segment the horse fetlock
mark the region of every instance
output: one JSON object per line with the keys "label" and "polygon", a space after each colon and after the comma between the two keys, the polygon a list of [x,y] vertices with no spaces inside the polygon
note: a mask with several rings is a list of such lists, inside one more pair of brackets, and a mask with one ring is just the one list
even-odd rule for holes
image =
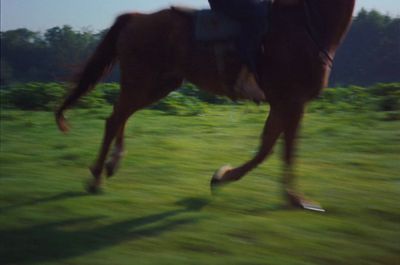
{"label": "horse fetlock", "polygon": [[119,166],[119,160],[115,160],[113,159],[109,161],[105,164],[106,175],[108,178],[113,176],[117,170]]}
{"label": "horse fetlock", "polygon": [[120,162],[121,159],[124,154],[123,150],[120,148],[116,148],[112,153],[109,159],[105,164],[106,174],[107,177],[112,177],[118,169]]}
{"label": "horse fetlock", "polygon": [[92,166],[89,169],[92,175],[95,179],[100,181],[101,176],[102,172],[102,167],[99,167],[96,165]]}
{"label": "horse fetlock", "polygon": [[225,165],[216,171],[213,176],[212,178],[216,183],[216,181],[223,182],[227,180],[226,177],[228,172],[232,171],[234,169],[231,166],[227,165]]}
{"label": "horse fetlock", "polygon": [[90,179],[85,185],[85,190],[89,193],[94,194],[98,194],[102,192],[101,187],[101,183],[99,179]]}

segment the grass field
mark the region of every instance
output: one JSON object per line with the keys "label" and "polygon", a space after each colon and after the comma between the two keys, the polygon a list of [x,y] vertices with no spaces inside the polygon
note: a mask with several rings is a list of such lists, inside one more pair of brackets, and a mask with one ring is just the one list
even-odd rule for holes
{"label": "grass field", "polygon": [[51,113],[1,110],[0,197],[0,264],[136,264],[182,264],[303,265],[307,264],[392,265],[400,264],[400,121],[386,121],[382,113],[364,112],[311,113],[306,115],[301,133],[296,172],[299,176],[299,186],[306,195],[320,202],[326,209],[327,213],[317,213],[285,208],[280,185],[281,166],[279,144],[271,158],[241,181],[225,188],[217,197],[210,197],[209,181],[214,170],[225,164],[239,165],[254,154],[266,115],[266,108],[254,106],[220,106],[209,108],[203,115],[190,117],[166,115],[154,110],[144,110],[131,119],[126,133],[127,153],[119,171],[114,178],[106,181],[103,194],[92,196],[84,192],[83,185],[89,176],[88,167],[94,159],[102,136],[104,119],[111,109],[73,110],[68,113],[73,127],[70,134],[62,135],[57,130]]}

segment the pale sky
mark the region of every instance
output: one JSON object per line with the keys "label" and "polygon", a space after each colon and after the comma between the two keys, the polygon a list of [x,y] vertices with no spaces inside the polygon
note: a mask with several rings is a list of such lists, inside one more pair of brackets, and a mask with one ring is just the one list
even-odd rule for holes
{"label": "pale sky", "polygon": [[[90,29],[96,31],[108,28],[116,16],[122,13],[127,12],[136,11],[149,12],[165,8],[173,4],[178,4],[200,8],[208,6],[208,0],[1,0],[1,31],[24,27],[34,31],[43,31],[55,26],[70,25],[75,29]],[[373,9],[395,17],[400,17],[400,0],[357,0],[357,13],[362,7],[368,10]]]}

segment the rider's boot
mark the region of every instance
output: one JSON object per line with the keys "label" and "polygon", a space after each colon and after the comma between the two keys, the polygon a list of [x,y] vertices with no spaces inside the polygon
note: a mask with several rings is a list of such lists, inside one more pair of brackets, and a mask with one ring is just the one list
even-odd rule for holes
{"label": "rider's boot", "polygon": [[258,84],[254,73],[250,72],[247,66],[243,66],[240,72],[234,88],[234,89],[240,98],[248,99],[257,102],[265,101],[265,95],[263,91],[261,89]]}

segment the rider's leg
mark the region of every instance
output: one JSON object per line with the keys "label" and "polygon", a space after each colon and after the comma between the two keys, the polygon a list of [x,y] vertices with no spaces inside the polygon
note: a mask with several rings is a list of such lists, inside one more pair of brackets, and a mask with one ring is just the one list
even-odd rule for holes
{"label": "rider's leg", "polygon": [[261,101],[265,100],[265,95],[263,91],[259,85],[259,81],[256,64],[257,64],[257,55],[260,54],[261,45],[263,32],[264,32],[264,26],[259,19],[255,18],[253,19],[249,19],[243,26],[243,32],[237,41],[237,47],[240,56],[244,64],[239,74],[235,87],[235,91],[237,91],[245,97],[252,99],[256,101]]}

